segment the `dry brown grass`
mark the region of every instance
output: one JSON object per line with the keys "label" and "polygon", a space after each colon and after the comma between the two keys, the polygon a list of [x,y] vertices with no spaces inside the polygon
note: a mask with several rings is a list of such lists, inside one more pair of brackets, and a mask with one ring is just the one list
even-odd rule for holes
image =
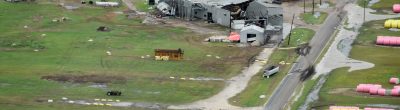
{"label": "dry brown grass", "polygon": [[93,75],[80,75],[62,74],[57,74],[59,75],[54,75],[42,76],[41,79],[51,80],[60,82],[64,82],[81,83],[90,83],[88,82],[95,83],[124,83],[126,82],[126,78],[121,76],[117,76],[103,75],[97,75],[91,74]]}

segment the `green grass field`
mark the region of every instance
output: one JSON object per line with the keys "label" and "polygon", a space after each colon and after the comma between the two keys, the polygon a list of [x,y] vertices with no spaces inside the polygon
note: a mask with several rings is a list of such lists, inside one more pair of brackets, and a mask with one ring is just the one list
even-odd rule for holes
{"label": "green grass field", "polygon": [[282,45],[282,47],[297,47],[298,45],[306,43],[314,36],[315,32],[315,31],[312,30],[307,28],[295,28],[292,30],[291,41],[290,39],[290,43],[288,46],[289,39],[288,41],[288,36],[285,40]]}
{"label": "green grass field", "polygon": [[307,13],[302,13],[300,16],[300,17],[305,23],[310,24],[322,24],[324,22],[328,15],[326,12],[319,12],[322,14],[317,18],[311,13],[313,12],[305,12]]}
{"label": "green grass field", "polygon": [[377,35],[396,35],[397,32],[393,32],[383,28],[382,23],[383,25],[384,20],[380,20],[366,23],[360,31],[360,34],[353,45],[353,47],[349,57],[359,60],[370,62],[375,64],[375,67],[369,69],[350,72],[346,71],[350,68],[342,68],[334,70],[330,75],[327,81],[321,90],[320,95],[320,100],[313,105],[326,105],[330,104],[343,105],[349,105],[356,106],[359,104],[385,104],[400,105],[400,99],[396,97],[386,96],[388,97],[376,96],[372,96],[368,94],[363,94],[355,92],[356,86],[361,83],[366,83],[381,84],[384,88],[391,89],[394,85],[389,84],[388,81],[390,77],[400,77],[399,61],[400,57],[398,54],[400,54],[399,48],[376,46],[374,43]]}
{"label": "green grass field", "polygon": [[[116,8],[84,7],[73,11],[67,10],[54,4],[42,3],[11,3],[0,1],[0,8],[1,31],[0,40],[0,94],[0,106],[4,109],[27,109],[24,107],[32,107],[32,109],[52,109],[60,107],[60,109],[72,109],[82,107],[77,105],[51,104],[37,102],[36,99],[59,99],[64,96],[71,99],[90,100],[97,98],[106,98],[119,99],[123,101],[146,102],[154,102],[166,104],[175,104],[186,103],[206,98],[215,94],[223,88],[225,83],[221,81],[198,81],[180,80],[179,77],[192,78],[202,77],[229,78],[239,73],[242,67],[246,65],[249,58],[259,52],[262,48],[240,48],[215,45],[208,45],[201,42],[205,37],[184,28],[179,28],[162,25],[158,26],[145,25],[140,23],[141,19],[127,19],[124,14],[117,14],[113,12],[124,11],[125,7]],[[145,58],[140,56],[153,55],[156,48],[171,49],[182,48],[185,52],[183,61],[154,61],[153,57]],[[66,75],[78,78],[85,75],[94,75],[104,79],[82,79],[83,83],[59,82],[40,79],[48,75],[55,76]],[[120,90],[124,94],[120,97],[106,97],[105,92],[109,90]],[[90,87],[98,82],[111,80],[105,88]],[[111,32],[96,32],[98,26],[107,26],[111,28]],[[53,18],[65,17],[71,18],[65,22],[52,22]],[[88,109],[106,109],[108,108],[84,107]],[[112,55],[108,56],[105,51],[111,51]],[[220,56],[222,59],[217,59],[213,56]],[[170,75],[177,79],[169,79]],[[209,53],[212,57],[206,57]],[[29,26],[26,30],[24,25]],[[121,81],[112,78],[122,79]],[[89,43],[89,39],[94,40]]]}
{"label": "green grass field", "polygon": [[[383,11],[387,11],[391,12],[392,10],[393,4],[400,4],[400,1],[396,0],[382,0],[378,2],[379,3],[374,4],[368,8],[370,8],[371,8],[378,11],[376,12],[379,14],[383,14],[387,13]],[[364,2],[365,1],[366,4],[365,5],[367,5],[367,8],[370,0],[362,0],[358,0],[357,3],[359,6],[364,7]]]}

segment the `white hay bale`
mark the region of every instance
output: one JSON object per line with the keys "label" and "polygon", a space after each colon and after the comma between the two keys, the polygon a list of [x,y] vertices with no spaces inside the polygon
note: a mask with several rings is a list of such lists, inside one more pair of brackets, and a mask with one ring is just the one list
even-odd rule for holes
{"label": "white hay bale", "polygon": [[219,59],[222,57],[217,56],[214,58]]}
{"label": "white hay bale", "polygon": [[112,106],[112,104],[104,104],[107,106]]}
{"label": "white hay bale", "polygon": [[104,104],[102,103],[97,104],[100,106],[104,106]]}
{"label": "white hay bale", "polygon": [[107,101],[107,99],[101,99],[101,101]]}
{"label": "white hay bale", "polygon": [[111,56],[113,54],[109,51],[105,52],[107,53],[107,55]]}
{"label": "white hay bale", "polygon": [[48,99],[47,103],[48,102],[50,103],[54,101],[52,99]]}
{"label": "white hay bale", "polygon": [[113,100],[112,99],[108,99],[107,101],[112,102]]}
{"label": "white hay bale", "polygon": [[69,100],[71,101],[68,101],[68,103],[72,104],[76,101]]}
{"label": "white hay bale", "polygon": [[195,78],[189,78],[189,80],[195,80]]}
{"label": "white hay bale", "polygon": [[41,34],[42,37],[45,37],[47,35],[45,34]]}
{"label": "white hay bale", "polygon": [[38,52],[39,50],[38,49],[34,49],[33,51]]}
{"label": "white hay bale", "polygon": [[146,57],[142,56],[140,57],[143,59]]}
{"label": "white hay bale", "polygon": [[25,29],[28,28],[29,28],[26,24],[24,27]]}
{"label": "white hay bale", "polygon": [[88,42],[93,42],[93,39],[89,39]]}
{"label": "white hay bale", "polygon": [[173,76],[169,77],[171,79],[175,79],[175,77],[171,77]]}
{"label": "white hay bale", "polygon": [[62,97],[62,100],[68,100],[68,98],[64,97]]}
{"label": "white hay bale", "polygon": [[186,80],[186,78],[179,78],[182,80]]}
{"label": "white hay bale", "polygon": [[85,103],[85,105],[91,105],[91,103]]}
{"label": "white hay bale", "polygon": [[94,101],[100,101],[100,99],[94,99]]}
{"label": "white hay bale", "polygon": [[115,100],[116,102],[120,102],[120,100]]}
{"label": "white hay bale", "polygon": [[207,57],[211,57],[213,55],[206,55]]}
{"label": "white hay bale", "polygon": [[100,105],[97,103],[93,103],[93,105]]}

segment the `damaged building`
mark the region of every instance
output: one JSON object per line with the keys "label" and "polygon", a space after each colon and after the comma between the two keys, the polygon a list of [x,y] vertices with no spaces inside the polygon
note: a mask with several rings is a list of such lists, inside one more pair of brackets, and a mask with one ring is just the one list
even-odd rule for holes
{"label": "damaged building", "polygon": [[[277,3],[278,0],[154,0],[156,6],[159,11],[166,15],[178,17],[189,21],[199,19],[204,20],[210,23],[214,23],[231,28],[238,32],[249,32],[246,30],[258,30],[256,31],[260,33],[255,33],[258,36],[262,35],[262,39],[258,37],[256,41],[261,44],[265,44],[273,36],[280,36],[277,38],[275,38],[275,42],[280,42],[282,39],[283,10],[279,3]],[[248,42],[250,43],[255,41],[252,38],[255,32],[253,31],[253,34],[240,34],[242,35],[247,35],[239,37],[249,39],[251,40],[242,40],[239,42],[244,43]]]}

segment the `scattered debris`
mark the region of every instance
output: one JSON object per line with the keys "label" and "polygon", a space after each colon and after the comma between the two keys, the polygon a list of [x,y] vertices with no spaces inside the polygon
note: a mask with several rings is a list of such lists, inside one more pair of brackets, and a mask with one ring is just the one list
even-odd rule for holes
{"label": "scattered debris", "polygon": [[266,98],[266,96],[264,95],[260,95],[259,98],[262,99]]}
{"label": "scattered debris", "polygon": [[68,101],[68,103],[72,104],[76,101],[69,100],[71,101]]}
{"label": "scattered debris", "polygon": [[396,28],[390,28],[389,31],[399,32],[400,30],[400,29]]}
{"label": "scattered debris", "polygon": [[117,2],[100,2],[96,1],[95,4],[96,6],[109,7],[118,7],[119,5],[119,3]]}
{"label": "scattered debris", "polygon": [[[122,92],[120,91],[108,91],[107,94],[109,96],[121,96]],[[103,101],[103,100],[104,99],[100,100]],[[107,101],[106,99],[105,101]],[[111,101],[112,101],[112,100],[111,99]]]}
{"label": "scattered debris", "polygon": [[111,31],[111,29],[105,26],[101,26],[97,28],[97,31],[106,32]]}
{"label": "scattered debris", "polygon": [[227,36],[212,36],[208,38],[203,41],[214,42],[231,42],[228,38]]}
{"label": "scattered debris", "polygon": [[148,14],[142,22],[144,24],[149,24],[153,25],[162,24],[166,24],[164,20],[163,19],[159,19],[153,16],[149,15]]}
{"label": "scattered debris", "polygon": [[54,22],[64,22],[69,20],[71,18],[66,17],[63,17],[59,18],[55,18],[51,21]]}
{"label": "scattered debris", "polygon": [[177,50],[163,49],[157,49],[153,50],[155,51],[155,60],[162,60],[166,61],[171,60],[181,60],[183,59],[184,51],[182,49],[178,48]]}
{"label": "scattered debris", "polygon": [[319,18],[321,16],[321,12],[315,12],[313,16],[315,17],[313,18]]}
{"label": "scattered debris", "polygon": [[60,3],[59,5],[65,8],[65,9],[72,10],[80,8],[80,5],[75,3]]}

